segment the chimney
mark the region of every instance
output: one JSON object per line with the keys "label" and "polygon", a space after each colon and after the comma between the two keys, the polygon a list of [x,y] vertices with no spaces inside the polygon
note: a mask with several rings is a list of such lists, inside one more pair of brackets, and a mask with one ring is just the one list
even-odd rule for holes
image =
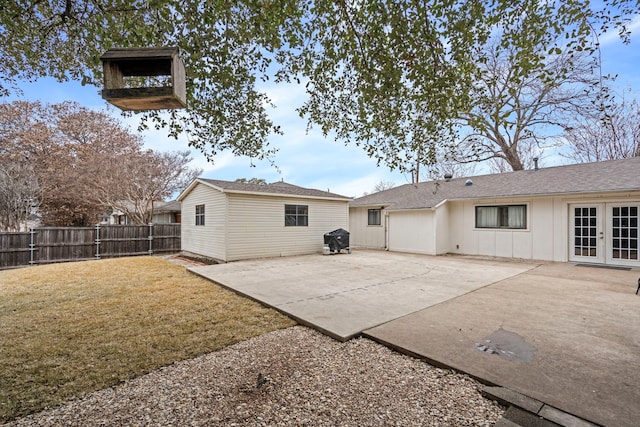
{"label": "chimney", "polygon": [[539,158],[538,157],[534,157],[533,159],[534,163],[534,170],[539,170],[538,163]]}

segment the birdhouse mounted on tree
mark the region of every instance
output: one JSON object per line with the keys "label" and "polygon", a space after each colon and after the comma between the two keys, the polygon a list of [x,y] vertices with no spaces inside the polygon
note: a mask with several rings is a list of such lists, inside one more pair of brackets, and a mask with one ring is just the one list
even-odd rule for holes
{"label": "birdhouse mounted on tree", "polygon": [[[123,110],[141,111],[167,109],[178,109],[187,107],[186,96],[186,82],[185,69],[177,47],[161,48],[144,48],[110,49],[101,56],[104,74],[104,87],[102,91],[102,98]],[[165,85],[152,87],[145,86],[139,87],[128,87],[134,82],[148,81],[157,77],[156,81],[160,81]]]}

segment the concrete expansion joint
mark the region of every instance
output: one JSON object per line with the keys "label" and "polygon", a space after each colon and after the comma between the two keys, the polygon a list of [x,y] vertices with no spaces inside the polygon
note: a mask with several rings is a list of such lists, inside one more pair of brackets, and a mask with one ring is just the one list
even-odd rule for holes
{"label": "concrete expansion joint", "polygon": [[515,427],[519,426],[542,427],[601,427],[597,424],[595,424],[530,397],[506,388],[502,387],[485,386],[481,392],[484,397],[497,402],[509,408],[504,415],[495,425],[497,427]]}

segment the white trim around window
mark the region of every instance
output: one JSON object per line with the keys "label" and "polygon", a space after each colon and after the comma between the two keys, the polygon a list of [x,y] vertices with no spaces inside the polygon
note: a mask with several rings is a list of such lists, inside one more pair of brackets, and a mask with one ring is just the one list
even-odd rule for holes
{"label": "white trim around window", "polygon": [[522,203],[520,204],[488,205],[475,205],[475,228],[481,230],[491,229],[504,230],[528,230],[528,204]]}

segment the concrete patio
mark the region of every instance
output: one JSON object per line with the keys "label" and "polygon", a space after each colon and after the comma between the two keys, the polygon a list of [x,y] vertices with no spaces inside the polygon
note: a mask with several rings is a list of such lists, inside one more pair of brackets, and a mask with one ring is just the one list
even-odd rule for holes
{"label": "concrete patio", "polygon": [[585,267],[564,263],[539,263],[474,259],[461,257],[438,257],[371,251],[355,251],[350,255],[321,256],[317,255],[259,260],[189,268],[193,272],[275,308],[338,339],[364,335],[408,354],[424,358],[434,364],[466,372],[488,384],[494,384],[540,404],[533,414],[566,426],[594,425],[636,426],[640,417],[640,296],[635,295],[640,269],[625,270]]}

